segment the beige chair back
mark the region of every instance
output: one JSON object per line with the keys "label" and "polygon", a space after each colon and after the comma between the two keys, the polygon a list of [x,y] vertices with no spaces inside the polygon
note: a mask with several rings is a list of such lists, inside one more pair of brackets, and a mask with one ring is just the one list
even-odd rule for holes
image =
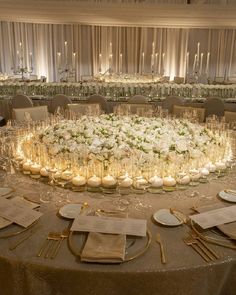
{"label": "beige chair back", "polygon": [[109,111],[107,102],[105,98],[105,97],[102,96],[97,94],[95,94],[91,96],[87,99],[87,103],[91,104],[92,103],[96,103],[100,104],[101,109],[106,113],[110,112]]}
{"label": "beige chair back", "polygon": [[187,118],[191,120],[196,118],[199,123],[203,123],[205,120],[205,109],[203,108],[196,108],[185,106],[174,105],[173,108],[173,114],[177,117],[183,117]]}
{"label": "beige chair back", "polygon": [[224,114],[225,118],[225,122],[228,123],[236,123],[236,112],[225,111]]}
{"label": "beige chair back", "polygon": [[53,97],[51,105],[51,109],[52,113],[55,113],[55,110],[56,112],[59,106],[61,108],[64,109],[68,106],[67,105],[72,103],[71,99],[69,99],[66,95],[62,94],[58,94],[54,97]]}
{"label": "beige chair back", "polygon": [[95,115],[97,116],[101,114],[102,112],[102,111],[101,107],[99,103],[90,103],[92,104],[86,103],[80,103],[78,104],[68,104],[68,108],[69,112],[73,115],[79,116],[84,115]]}
{"label": "beige chair back", "polygon": [[31,99],[27,96],[23,94],[17,94],[17,95],[13,97],[12,102],[12,108],[14,109],[18,108],[22,108],[33,107],[33,103]]}
{"label": "beige chair back", "polygon": [[147,117],[152,116],[152,115],[154,111],[154,106],[150,104],[141,104],[127,103],[123,103],[125,104],[121,104],[114,107],[114,113],[118,115],[130,115],[147,116]]}
{"label": "beige chair back", "polygon": [[175,76],[174,79],[174,83],[179,84],[183,84],[184,82],[184,77],[179,77]]}
{"label": "beige chair back", "polygon": [[40,106],[36,107],[24,108],[13,109],[13,119],[14,119],[18,122],[22,122],[31,120],[34,121],[42,121],[47,119],[48,117],[48,111],[47,106]]}
{"label": "beige chair back", "polygon": [[204,103],[204,107],[206,111],[206,117],[213,115],[220,117],[224,116],[224,102],[219,98],[208,98]]}
{"label": "beige chair back", "polygon": [[173,113],[173,106],[176,105],[183,105],[184,103],[184,99],[183,97],[175,96],[168,96],[163,102],[163,106],[162,104],[163,109],[166,109],[170,112],[168,113]]}
{"label": "beige chair back", "polygon": [[134,96],[129,99],[128,98],[128,103],[133,104],[144,104],[148,103],[148,100],[145,96],[141,95],[136,95]]}

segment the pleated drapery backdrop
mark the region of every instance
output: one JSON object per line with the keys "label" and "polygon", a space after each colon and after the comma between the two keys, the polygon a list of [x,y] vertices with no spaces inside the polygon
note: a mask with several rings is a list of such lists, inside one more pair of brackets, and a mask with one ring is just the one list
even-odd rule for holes
{"label": "pleated drapery backdrop", "polygon": [[17,62],[17,51],[19,51],[19,43],[22,42],[23,53],[26,67],[30,65],[30,53],[32,53],[32,62],[35,74],[47,77],[48,81],[59,81],[59,76],[57,70],[58,66],[57,53],[61,51],[61,63],[64,64],[65,50],[64,42],[67,41],[68,63],[72,63],[72,54],[76,51],[76,76],[78,81],[82,75],[92,75],[97,74],[100,68],[103,73],[111,67],[113,72],[133,73],[151,73],[151,62],[155,71],[170,76],[185,76],[187,59],[187,55],[189,51],[189,73],[193,69],[194,57],[197,52],[197,45],[199,41],[199,54],[203,53],[202,68],[204,73],[206,67],[208,51],[210,53],[209,62],[209,74],[210,78],[219,77],[236,77],[236,29],[199,29],[161,28],[122,27],[88,26],[84,25],[38,24],[10,22],[1,21],[0,26],[0,72],[10,74],[12,73],[12,68]]}

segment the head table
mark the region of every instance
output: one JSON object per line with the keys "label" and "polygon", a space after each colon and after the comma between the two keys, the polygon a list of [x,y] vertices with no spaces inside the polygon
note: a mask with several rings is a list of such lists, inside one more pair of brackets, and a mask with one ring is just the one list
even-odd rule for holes
{"label": "head table", "polygon": [[[38,223],[39,228],[29,239],[20,245],[13,252],[8,249],[21,237],[18,236],[0,240],[0,289],[2,295],[76,295],[81,294],[92,295],[118,295],[122,294],[137,295],[155,295],[159,294],[172,295],[217,295],[231,295],[235,294],[236,283],[235,279],[236,271],[236,251],[214,245],[210,245],[220,256],[219,260],[207,263],[190,247],[184,244],[183,239],[189,230],[187,224],[176,227],[167,227],[159,225],[152,220],[151,215],[159,209],[172,207],[186,214],[192,213],[190,207],[215,203],[225,203],[216,196],[218,192],[226,188],[235,188],[236,178],[236,167],[226,176],[195,187],[190,187],[184,191],[177,191],[159,194],[132,194],[128,196],[130,202],[127,208],[129,217],[147,219],[148,227],[152,234],[151,245],[145,254],[134,260],[126,263],[113,265],[107,264],[83,263],[71,253],[65,240],[55,260],[36,256],[49,231],[61,231],[67,226],[69,221],[58,217],[57,213],[61,204],[58,196],[61,192],[61,199],[66,199],[73,203],[87,202],[91,208],[98,209],[111,204],[116,201],[117,195],[105,196],[84,192],[74,192],[57,187],[54,190],[55,195],[49,203],[42,203],[40,209],[43,214]],[[15,189],[13,196],[22,196],[41,195],[53,189],[46,184],[29,178],[21,174],[15,174],[1,179],[1,186],[8,185]],[[166,253],[167,264],[161,264],[160,250],[155,238],[157,232],[160,232]]]}

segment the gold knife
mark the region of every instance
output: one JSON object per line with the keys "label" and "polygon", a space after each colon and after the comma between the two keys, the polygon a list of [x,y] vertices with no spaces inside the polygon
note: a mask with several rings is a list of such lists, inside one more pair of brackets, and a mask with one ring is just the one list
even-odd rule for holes
{"label": "gold knife", "polygon": [[162,242],[160,233],[157,233],[156,236],[156,241],[160,246],[161,256],[161,260],[162,264],[166,264],[166,260],[165,255],[163,244]]}

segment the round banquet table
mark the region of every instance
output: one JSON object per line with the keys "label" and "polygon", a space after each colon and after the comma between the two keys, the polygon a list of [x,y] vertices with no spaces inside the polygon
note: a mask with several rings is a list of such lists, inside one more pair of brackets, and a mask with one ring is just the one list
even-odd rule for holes
{"label": "round banquet table", "polygon": [[[235,166],[230,174],[217,180],[213,180],[208,184],[201,184],[196,187],[191,187],[184,191],[177,191],[169,193],[155,194],[130,195],[129,217],[147,219],[148,225],[153,237],[148,251],[137,259],[126,263],[112,265],[108,264],[83,263],[71,253],[65,241],[55,259],[47,259],[36,256],[49,231],[61,231],[68,225],[68,221],[59,217],[56,213],[59,207],[57,197],[53,198],[49,204],[42,203],[40,209],[43,214],[38,223],[38,230],[26,241],[17,247],[14,251],[10,251],[9,247],[19,240],[21,236],[4,239],[0,239],[0,295],[7,295],[107,295],[145,295],[165,295],[234,295],[236,288],[236,254],[233,250],[210,244],[213,249],[220,255],[220,259],[209,263],[205,262],[192,248],[184,244],[183,239],[190,229],[186,225],[175,227],[165,227],[153,222],[151,218],[152,214],[159,209],[173,207],[187,214],[192,212],[190,208],[194,206],[223,202],[216,196],[219,191],[226,188],[235,188],[236,180],[236,171]],[[33,180],[26,176],[19,174],[7,176],[7,184],[15,188],[13,196],[32,196],[36,197],[52,188],[46,184]],[[87,202],[94,209],[102,208],[104,204],[112,204],[116,197],[112,196],[91,195],[87,192],[79,193],[59,188],[55,188],[55,196],[61,193],[72,202]],[[167,264],[161,264],[160,251],[159,245],[155,241],[155,232],[160,232],[166,253]]]}

